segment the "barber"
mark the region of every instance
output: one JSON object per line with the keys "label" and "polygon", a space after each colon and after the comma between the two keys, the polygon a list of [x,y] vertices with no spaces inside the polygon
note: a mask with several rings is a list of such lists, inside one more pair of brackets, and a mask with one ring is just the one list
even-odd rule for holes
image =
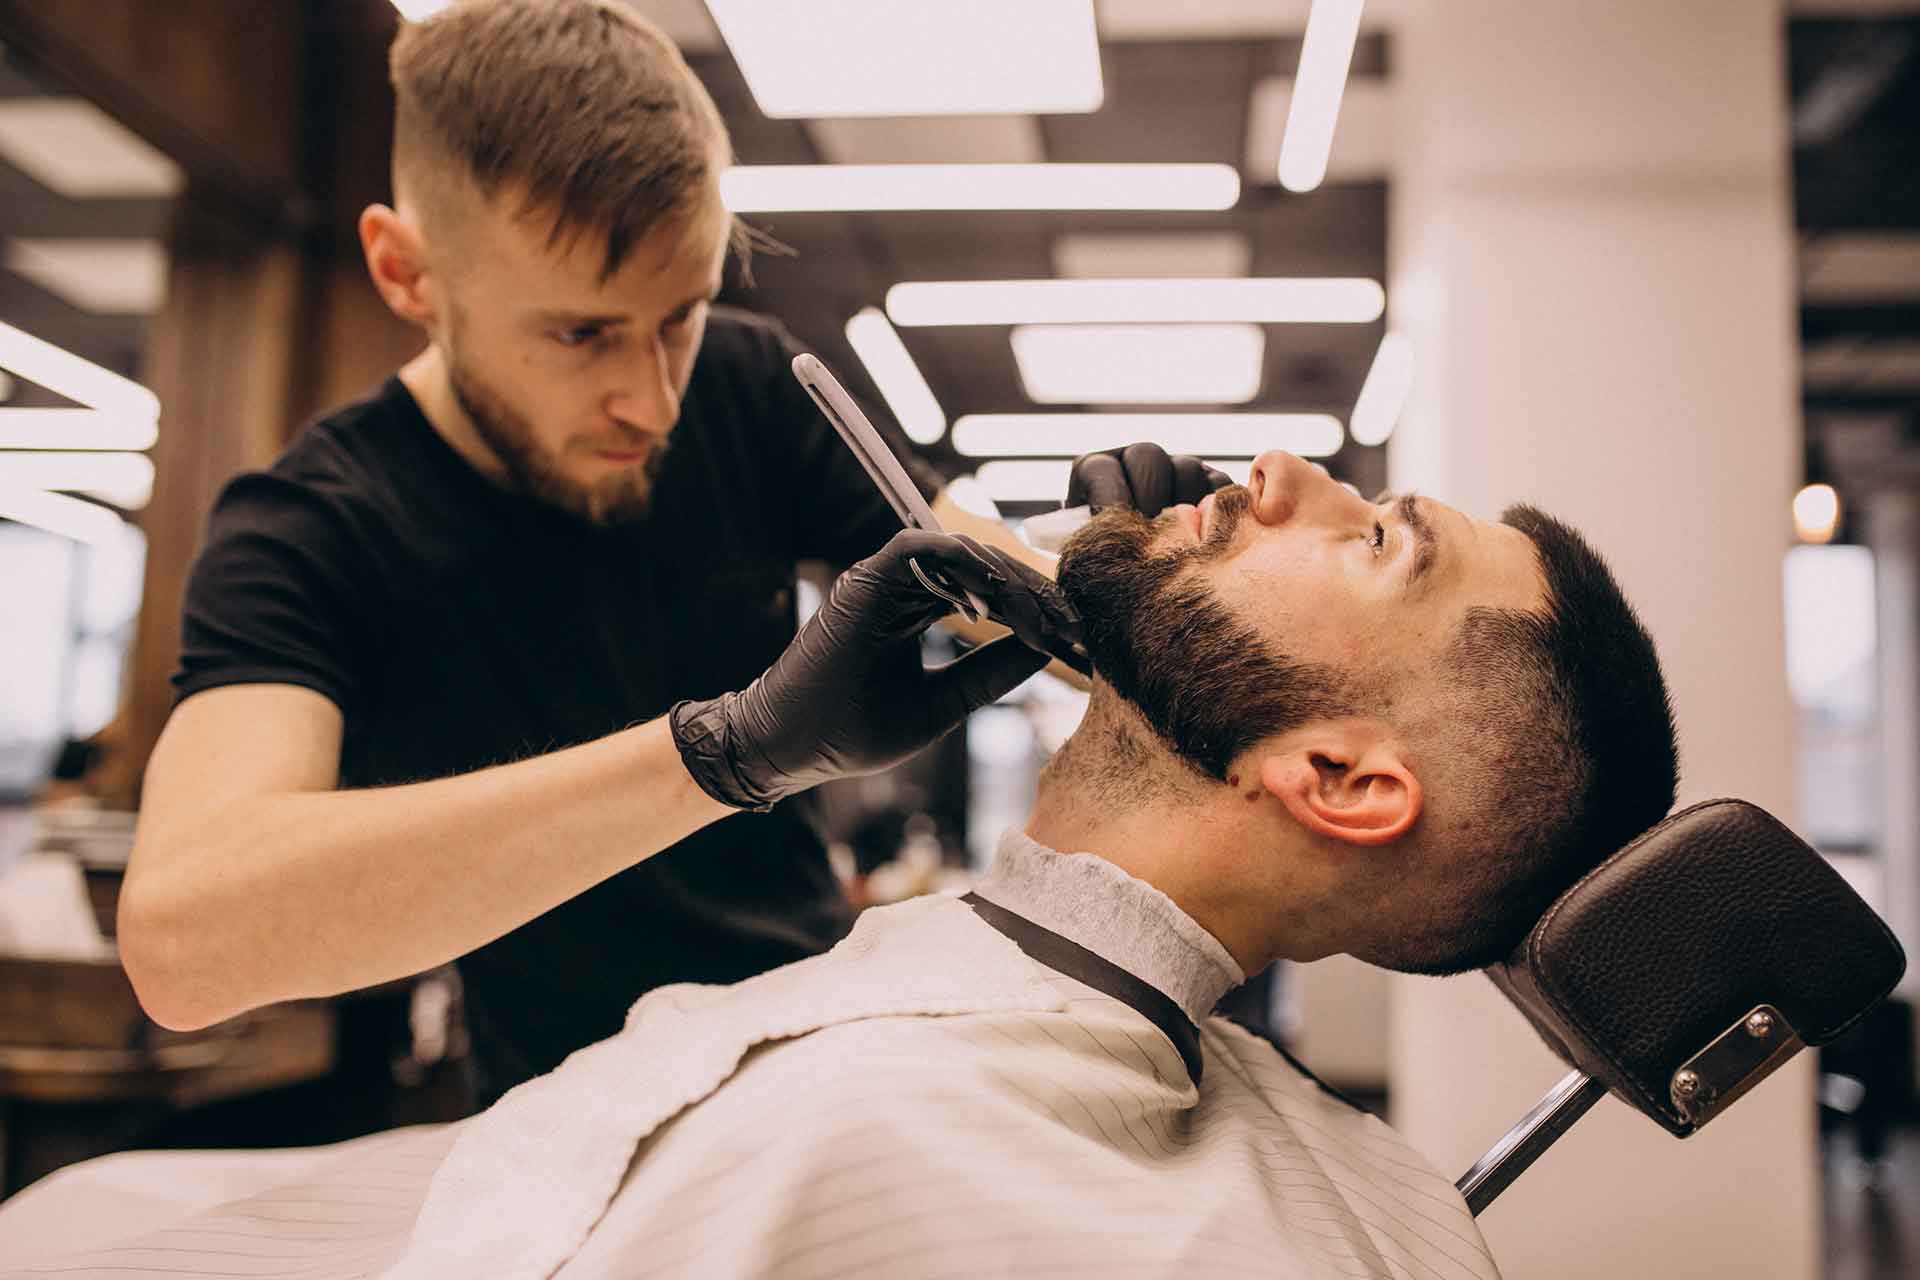
{"label": "barber", "polygon": [[[735,229],[716,192],[729,147],[717,111],[669,42],[623,6],[592,0],[472,0],[404,30],[394,44],[396,202],[363,213],[360,239],[375,288],[428,344],[373,396],[311,423],[267,471],[239,476],[220,495],[185,593],[178,701],[150,761],[118,926],[123,960],[145,1007],[163,1025],[196,1029],[269,1002],[342,993],[457,961],[463,977],[480,1104],[618,1028],[631,1001],[662,982],[731,982],[830,947],[851,919],[818,837],[786,797],[826,779],[882,768],[926,745],[1072,642],[1072,623],[1030,549],[940,495],[936,476],[907,460],[952,536],[907,533],[788,372],[794,343],[772,322],[710,306]],[[948,609],[922,585],[911,561],[971,590],[1017,632],[936,673],[921,670],[919,633]],[[813,558],[853,567],[796,637],[793,566]],[[960,625],[982,643],[1002,628]]]}

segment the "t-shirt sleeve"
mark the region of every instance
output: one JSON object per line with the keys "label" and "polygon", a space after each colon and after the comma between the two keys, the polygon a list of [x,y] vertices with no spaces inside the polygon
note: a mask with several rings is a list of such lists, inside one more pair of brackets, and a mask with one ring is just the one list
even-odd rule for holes
{"label": "t-shirt sleeve", "polygon": [[288,683],[314,689],[348,713],[362,694],[371,646],[374,577],[359,566],[364,555],[341,508],[304,484],[269,474],[246,474],[232,481],[218,499],[184,591],[181,661],[173,680],[176,702],[206,689],[235,684]]}
{"label": "t-shirt sleeve", "polygon": [[[780,348],[774,385],[775,409],[793,441],[795,546],[799,559],[817,558],[843,567],[872,554],[903,527],[899,517],[835,429],[790,371],[791,359],[803,349],[785,331],[776,331]],[[859,405],[929,503],[945,487],[941,474],[920,457],[890,416],[856,396]]]}

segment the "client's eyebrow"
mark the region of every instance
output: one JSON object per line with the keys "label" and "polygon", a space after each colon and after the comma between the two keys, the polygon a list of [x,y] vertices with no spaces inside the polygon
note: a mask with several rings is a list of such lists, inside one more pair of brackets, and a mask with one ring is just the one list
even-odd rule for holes
{"label": "client's eyebrow", "polygon": [[1434,567],[1439,559],[1439,541],[1435,530],[1420,506],[1419,495],[1410,492],[1398,500],[1398,513],[1417,538],[1414,559],[1406,580],[1406,590],[1411,592]]}

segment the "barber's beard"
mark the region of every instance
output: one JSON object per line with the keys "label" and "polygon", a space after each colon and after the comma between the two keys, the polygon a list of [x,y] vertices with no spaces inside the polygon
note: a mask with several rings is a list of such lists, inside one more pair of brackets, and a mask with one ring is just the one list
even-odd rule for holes
{"label": "barber's beard", "polygon": [[607,442],[610,450],[647,449],[644,460],[588,483],[568,474],[561,459],[540,444],[530,420],[509,405],[468,371],[450,351],[447,357],[449,379],[454,395],[480,438],[501,462],[515,486],[530,496],[594,524],[606,526],[636,521],[647,513],[664,460],[668,441],[652,435],[632,441]]}
{"label": "barber's beard", "polygon": [[1155,552],[1151,544],[1178,518],[1168,511],[1152,523],[1132,509],[1109,509],[1088,522],[1063,547],[1056,579],[1082,618],[1084,641],[1095,672],[1133,705],[1183,762],[1224,783],[1232,760],[1260,740],[1310,721],[1337,714],[1346,707],[1339,673],[1327,667],[1293,662],[1223,604],[1197,569],[1226,552],[1238,521],[1251,511],[1252,495],[1239,485],[1217,491],[1208,538],[1200,545]]}

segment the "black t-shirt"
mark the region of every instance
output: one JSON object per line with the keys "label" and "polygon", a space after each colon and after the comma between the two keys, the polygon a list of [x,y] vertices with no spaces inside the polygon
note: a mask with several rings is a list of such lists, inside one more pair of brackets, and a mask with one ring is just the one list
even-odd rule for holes
{"label": "black t-shirt", "polygon": [[[891,509],[788,370],[795,343],[770,320],[716,308],[695,365],[647,517],[626,527],[600,528],[484,480],[433,430],[400,380],[306,428],[267,472],[239,475],[221,494],[186,590],[179,699],[221,685],[268,682],[304,685],[330,698],[345,715],[339,785],[360,788],[439,778],[569,747],[661,715],[675,702],[744,687],[779,655],[795,633],[795,562],[807,558],[845,565],[877,550],[900,526]],[[481,1101],[554,1066],[570,1051],[617,1031],[631,1002],[650,987],[674,981],[731,982],[828,948],[852,920],[818,838],[791,801],[766,814],[729,816],[461,959]],[[895,439],[896,449],[930,498],[939,481]]]}

